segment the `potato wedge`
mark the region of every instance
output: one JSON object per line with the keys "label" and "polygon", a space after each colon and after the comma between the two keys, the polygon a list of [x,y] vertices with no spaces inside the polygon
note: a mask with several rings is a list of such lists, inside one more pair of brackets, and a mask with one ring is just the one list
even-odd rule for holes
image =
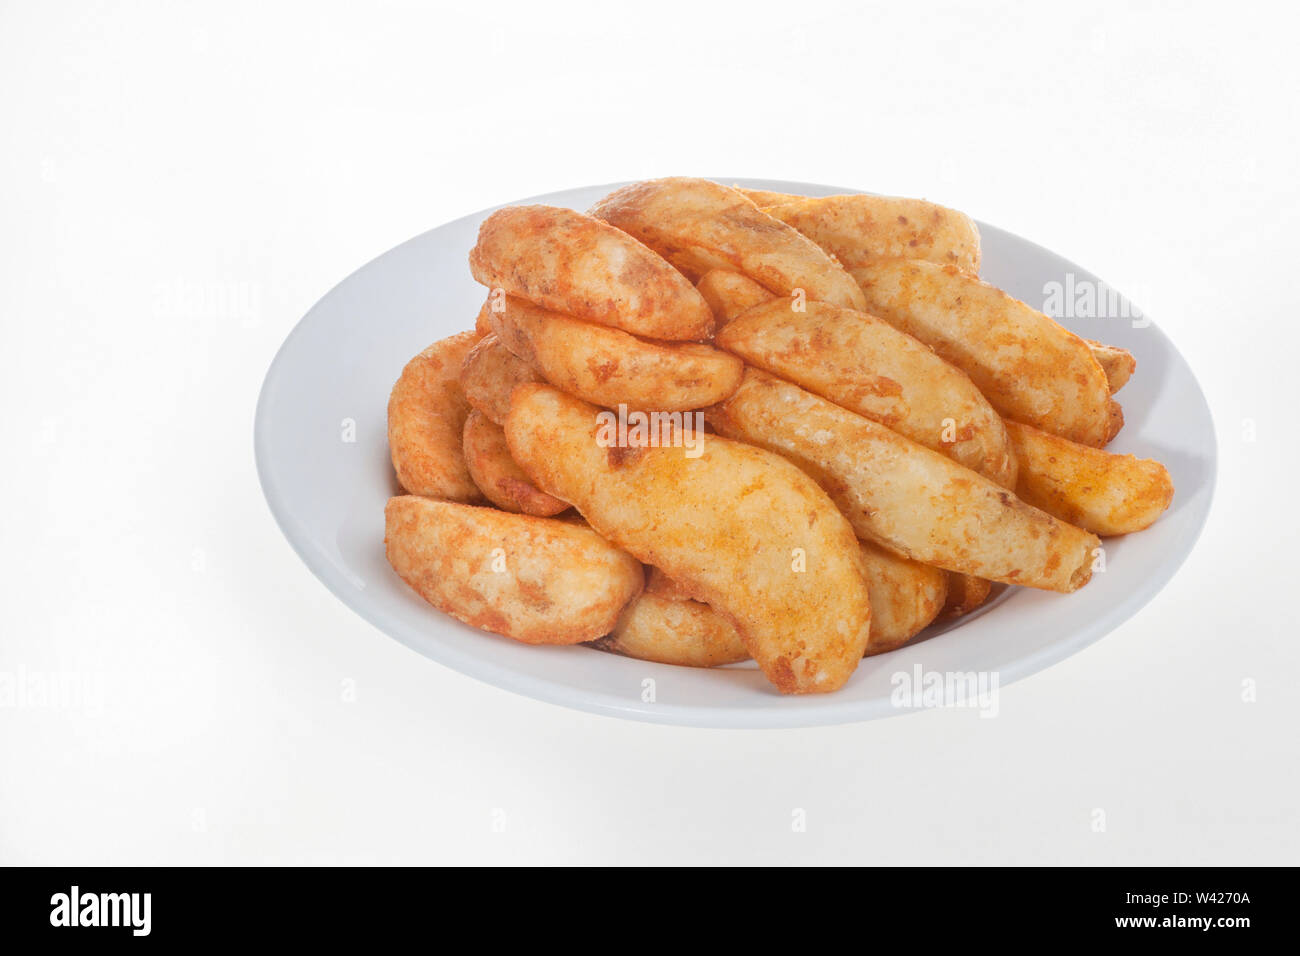
{"label": "potato wedge", "polygon": [[811,197],[800,195],[741,187],[737,185],[732,187],[761,208],[786,203],[797,202]]}
{"label": "potato wedge", "polygon": [[697,287],[714,313],[718,327],[734,318],[742,312],[775,298],[774,294],[743,274],[725,269],[712,269],[700,278]]}
{"label": "potato wedge", "polygon": [[897,648],[915,636],[933,621],[944,606],[948,588],[948,573],[940,569],[901,557],[868,541],[861,543],[872,611],[870,639],[865,653],[870,656]]}
{"label": "potato wedge", "polygon": [[467,331],[439,341],[416,356],[404,368],[390,395],[388,406],[388,437],[392,462],[401,487],[411,494],[462,502],[479,502],[483,499],[466,466],[462,446],[463,427],[471,408],[459,386],[459,373],[465,358],[479,338],[477,332]]}
{"label": "potato wedge", "polygon": [[489,332],[467,354],[460,373],[460,383],[465,396],[471,406],[480,411],[496,424],[503,425],[509,410],[509,399],[514,387],[522,383],[543,381],[542,376],[530,364],[514,355],[489,328]]}
{"label": "potato wedge", "polygon": [[766,677],[783,693],[829,692],[842,686],[855,669],[868,643],[870,608],[860,551],[850,526],[821,489],[800,470],[774,454],[710,435],[695,458],[674,447],[601,447],[597,408],[545,385],[524,385],[515,390],[505,432],[513,455],[540,489],[572,503],[600,534],[663,572],[732,621]]}
{"label": "potato wedge", "polygon": [[763,211],[793,227],[835,257],[849,270],[875,260],[893,258],[921,259],[952,266],[974,275],[978,274],[980,262],[980,237],[975,223],[965,214],[924,200],[859,194],[845,194],[819,198],[809,198],[762,206]]}
{"label": "potato wedge", "polygon": [[1094,357],[1105,372],[1111,394],[1118,392],[1129,380],[1136,370],[1136,358],[1127,350],[1092,340],[1085,340]]}
{"label": "potato wedge", "polygon": [[492,214],[481,226],[477,243],[470,255],[470,268],[475,279],[490,289],[500,289],[550,310],[644,336],[666,340],[703,340],[712,327],[712,313],[693,285],[662,258],[624,232],[590,216],[565,208],[534,205],[509,207]]}
{"label": "potato wedge", "polygon": [[[945,605],[949,572],[898,556],[870,542],[859,540],[871,608],[870,636],[865,654],[871,656],[901,646],[929,625]],[[656,568],[650,568],[642,601],[651,596],[679,602],[688,601],[697,607],[678,635],[661,634],[656,626],[661,619],[653,607],[644,610],[637,624],[635,644],[616,649],[631,656],[668,663],[692,663],[696,660],[713,660],[717,663],[728,663],[749,658],[740,645],[741,654],[726,661],[715,660],[720,648],[730,646],[718,640],[718,626],[708,622],[706,610],[720,618],[709,606],[690,600],[682,586],[673,581]],[[619,626],[629,619],[626,613]]]}
{"label": "potato wedge", "polygon": [[511,457],[502,427],[494,423],[481,412],[474,408],[466,419],[463,437],[464,454],[468,469],[475,482],[486,498],[504,511],[547,517],[556,515],[568,509],[568,504],[537,489]]}
{"label": "potato wedge", "polygon": [[1012,492],[887,428],[757,369],[747,369],[742,385],[732,397],[707,412],[707,419],[721,435],[752,443],[788,457],[820,482],[850,521],[858,535],[915,561],[989,579],[1062,592],[1074,591],[1090,579],[1097,538],[1020,501]]}
{"label": "potato wedge", "polygon": [[694,600],[673,598],[654,593],[647,589],[626,610],[611,634],[595,642],[593,646],[636,659],[681,666],[710,667],[748,660],[750,656],[736,628],[722,615],[706,604]]}
{"label": "potato wedge", "polygon": [[590,641],[612,630],[623,610],[643,589],[644,571],[636,560],[589,529],[568,522],[410,496],[390,498],[385,510],[387,559],[402,579],[430,604],[472,626],[531,644],[574,644]]}
{"label": "potato wedge", "polygon": [[741,194],[728,187],[703,179],[676,177],[633,184],[611,193],[592,208],[592,215],[620,228],[663,255],[675,266],[696,281],[711,269],[722,268],[742,272],[776,294],[787,295],[800,288],[809,299],[860,309],[864,307],[863,295],[843,267],[811,240],[762,211]]}
{"label": "potato wedge", "polygon": [[493,327],[504,346],[541,372],[542,377],[560,389],[598,405],[613,407],[623,404],[638,410],[684,411],[703,407],[723,399],[738,387],[744,364],[737,357],[702,343],[646,341],[619,330],[584,322],[556,312],[549,312],[520,299],[508,295],[503,310],[490,312]]}
{"label": "potato wedge", "polygon": [[747,364],[773,373],[862,416],[889,427],[921,445],[938,452],[1008,488],[1014,488],[1016,463],[1001,418],[966,374],[944,361],[929,347],[875,316],[814,301],[805,303],[803,311],[794,311],[786,299],[775,299],[742,313],[715,334],[715,345],[744,359]]}
{"label": "potato wedge", "polygon": [[970,613],[986,603],[991,595],[992,581],[970,575],[949,572],[947,597],[939,618],[944,620],[963,616]]}
{"label": "potato wedge", "polygon": [[1175,491],[1168,470],[1157,461],[1116,454],[1076,443],[1032,427],[1008,422],[1007,427],[1021,464],[1017,495],[1027,502],[1055,516],[1103,537],[1124,534],[1146,529],[1169,507]]}
{"label": "potato wedge", "polygon": [[1108,440],[1113,424],[1109,382],[1086,342],[1043,314],[990,285],[953,267],[919,260],[879,260],[853,270],[869,301],[868,311],[932,347],[940,356],[966,373],[1004,418],[1024,422],[1085,444],[1101,446]]}

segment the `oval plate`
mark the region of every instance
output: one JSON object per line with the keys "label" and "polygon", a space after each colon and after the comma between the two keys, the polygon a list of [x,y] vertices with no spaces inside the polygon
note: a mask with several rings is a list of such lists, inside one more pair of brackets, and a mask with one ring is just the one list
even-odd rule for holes
{"label": "oval plate", "polygon": [[[1047,667],[1096,641],[1136,612],[1164,586],[1191,551],[1210,508],[1216,469],[1216,445],[1211,415],[1194,375],[1169,339],[1121,298],[1100,297],[1110,317],[1060,319],[1079,335],[1127,348],[1137,356],[1138,371],[1119,396],[1127,423],[1109,450],[1157,458],[1169,468],[1177,491],[1171,509],[1147,532],[1105,541],[1105,571],[1069,597],[1014,587],[978,613],[928,631],[904,649],[865,660],[845,688],[831,695],[784,697],[776,693],[753,665],[704,670],[646,663],[582,647],[532,647],[470,628],[428,606],[393,573],[384,557],[384,503],[397,492],[386,443],[386,404],[390,389],[407,360],[437,339],[472,327],[485,293],[470,277],[467,259],[487,210],[430,230],[368,263],[329,292],[293,329],[268,370],[256,411],[255,448],[260,481],[272,512],[288,540],[313,573],[347,605],[382,631],[437,662],[494,685],[549,702],[618,717],[691,726],[773,728],[844,723],[905,713],[914,708],[892,702],[895,689],[909,685],[894,676],[978,674],[1002,686]],[[1058,283],[1068,299],[1107,289],[1096,277],[1052,252],[982,222],[982,278],[1045,310],[1051,283]],[[617,184],[569,190],[525,200],[585,210]],[[728,183],[814,196],[859,191],[780,181],[721,179]]]}

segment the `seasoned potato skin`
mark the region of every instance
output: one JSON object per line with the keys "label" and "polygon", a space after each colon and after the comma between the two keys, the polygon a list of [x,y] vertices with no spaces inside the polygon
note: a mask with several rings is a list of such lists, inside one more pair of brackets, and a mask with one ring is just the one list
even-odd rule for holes
{"label": "seasoned potato skin", "polygon": [[862,293],[842,266],[807,237],[767,214],[736,190],[705,179],[674,177],[631,184],[610,194],[592,208],[592,215],[622,229],[663,255],[668,261],[695,280],[716,267],[742,272],[776,294],[788,295],[796,289],[803,289],[807,298],[859,309],[865,307]]}
{"label": "seasoned potato skin", "polygon": [[1106,375],[1111,395],[1124,387],[1135,372],[1137,363],[1133,354],[1122,348],[1106,344],[1093,340],[1085,340],[1094,357]]}
{"label": "seasoned potato skin", "polygon": [[750,442],[788,457],[820,482],[850,521],[859,536],[919,562],[1003,582],[1065,592],[1073,591],[1088,581],[1098,538],[1024,503],[1010,491],[880,425],[756,369],[747,369],[743,384],[730,399],[706,413],[709,422],[721,435]]}
{"label": "seasoned potato skin", "polygon": [[934,620],[944,606],[948,588],[948,572],[897,555],[868,541],[861,541],[861,545],[872,610],[871,632],[866,654],[870,656],[897,648],[919,633]]}
{"label": "seasoned potato skin", "polygon": [[1017,493],[1025,501],[1057,517],[1101,536],[1128,534],[1149,527],[1171,504],[1175,490],[1167,469],[1157,461],[1116,454],[1076,443],[1028,426],[1008,422],[1008,429],[1021,464]]}
{"label": "seasoned potato skin", "polygon": [[990,285],[953,267],[922,260],[878,260],[852,270],[867,297],[869,311],[932,347],[941,357],[965,372],[1004,418],[1020,421],[1098,448],[1111,438],[1114,421],[1108,379],[1085,341],[1040,312]]}
{"label": "seasoned potato skin", "polygon": [[479,338],[477,332],[469,331],[439,341],[416,356],[404,368],[390,395],[388,406],[388,436],[391,458],[399,483],[408,493],[451,501],[477,502],[483,499],[469,472],[463,457],[462,442],[463,427],[471,408],[459,386],[459,373],[465,358]]}
{"label": "seasoned potato skin", "polygon": [[611,634],[595,642],[595,646],[626,656],[659,663],[695,667],[712,667],[748,660],[749,654],[739,633],[729,620],[706,604],[694,600],[671,597],[653,592],[648,588],[628,607]]}
{"label": "seasoned potato skin", "polygon": [[992,582],[975,576],[949,572],[948,577],[948,592],[944,606],[939,615],[940,619],[949,619],[963,616],[970,613],[986,603],[991,595]]}
{"label": "seasoned potato skin", "polygon": [[790,463],[759,449],[709,435],[699,456],[692,459],[675,447],[606,448],[598,444],[597,408],[545,385],[524,385],[515,390],[506,429],[511,452],[539,488],[572,503],[601,535],[662,571],[731,621],[767,678],[783,693],[829,692],[843,686],[859,662],[868,641],[871,611],[860,551],[849,524],[817,485]]}
{"label": "seasoned potato skin", "polygon": [[[590,529],[568,522],[410,496],[390,498],[385,510],[387,559],[402,579],[432,605],[472,626],[531,644],[573,644],[590,641],[612,630],[624,608],[643,590],[644,570],[634,558],[610,544]],[[504,560],[504,570],[494,570],[494,561]]]}
{"label": "seasoned potato skin", "polygon": [[952,266],[973,275],[978,275],[980,260],[980,237],[975,223],[963,213],[919,199],[847,194],[820,198],[809,198],[761,206],[765,212],[795,228],[835,257],[849,270],[874,260],[893,258],[921,259]]}
{"label": "seasoned potato skin", "polygon": [[461,370],[460,381],[463,392],[470,405],[480,411],[496,424],[503,425],[509,410],[510,392],[519,384],[542,381],[542,376],[528,363],[514,355],[489,328],[487,333],[467,354]]}
{"label": "seasoned potato skin", "polygon": [[467,417],[463,438],[465,460],[470,473],[479,488],[489,501],[506,511],[546,517],[556,515],[566,510],[570,505],[537,489],[511,457],[502,427],[494,423],[481,412],[474,408]]}
{"label": "seasoned potato skin", "polygon": [[654,252],[624,232],[588,215],[559,207],[528,205],[508,207],[489,216],[480,227],[478,242],[470,254],[470,268],[475,279],[490,289],[500,289],[550,310],[644,336],[667,340],[703,340],[710,332],[713,313],[691,283]]}
{"label": "seasoned potato skin", "polygon": [[498,338],[509,350],[540,371],[543,378],[564,391],[598,405],[613,407],[623,404],[638,410],[686,411],[719,402],[738,387],[744,364],[734,356],[702,343],[646,341],[622,331],[585,322],[539,308],[509,295],[504,300],[504,309],[489,313]]}
{"label": "seasoned potato skin", "polygon": [[1007,488],[1015,488],[1015,462],[1001,417],[966,375],[946,362],[930,348],[876,316],[817,302],[804,303],[804,311],[795,312],[787,300],[777,298],[740,314],[716,334],[716,345],[743,358],[747,364],[767,371],[895,431],[974,470]]}
{"label": "seasoned potato skin", "polygon": [[713,311],[718,328],[743,312],[775,298],[766,288],[741,273],[726,269],[711,269],[698,280],[697,287]]}

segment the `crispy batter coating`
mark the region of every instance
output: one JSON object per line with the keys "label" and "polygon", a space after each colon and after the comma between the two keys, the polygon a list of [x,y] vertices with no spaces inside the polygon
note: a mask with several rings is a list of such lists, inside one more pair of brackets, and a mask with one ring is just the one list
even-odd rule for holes
{"label": "crispy batter coating", "polygon": [[1063,592],[1074,591],[1089,580],[1097,538],[1022,502],[1010,491],[893,431],[757,369],[748,369],[741,386],[730,399],[708,412],[708,420],[721,435],[750,442],[788,457],[818,480],[849,519],[858,535],[919,562],[994,580]]}
{"label": "crispy batter coating", "polygon": [[848,194],[819,198],[799,199],[761,207],[770,215],[792,226],[834,256],[849,270],[877,259],[888,258],[924,259],[977,275],[980,263],[980,237],[975,223],[963,213],[919,199]]}
{"label": "crispy batter coating", "polygon": [[739,386],[744,364],[736,357],[702,343],[646,341],[619,330],[597,325],[541,309],[515,297],[504,297],[504,309],[491,312],[491,322],[500,340],[509,350],[540,371],[543,377],[558,388],[595,404],[612,407],[625,404],[632,409],[674,411],[695,410],[722,400]]}
{"label": "crispy batter coating", "polygon": [[843,686],[857,665],[868,642],[870,607],[861,554],[849,524],[812,480],[780,457],[743,444],[708,435],[698,456],[690,458],[681,447],[604,447],[595,407],[544,385],[524,385],[515,390],[505,432],[513,455],[539,487],[572,503],[601,535],[661,570],[734,623],[747,648],[770,681],[784,693],[828,692]]}
{"label": "crispy batter coating", "polygon": [[460,383],[465,396],[471,406],[480,411],[496,424],[503,425],[509,410],[510,395],[514,387],[522,383],[542,381],[542,376],[529,364],[512,353],[489,328],[489,332],[467,354],[460,373]]}
{"label": "crispy batter coating", "polygon": [[672,264],[696,280],[715,267],[740,271],[780,296],[802,288],[807,298],[859,309],[865,307],[862,293],[841,265],[806,236],[765,213],[734,189],[703,179],[672,177],[633,184],[615,191],[594,206],[591,214],[631,234],[667,258]]}
{"label": "crispy batter coating", "polygon": [[868,541],[861,543],[872,610],[871,636],[866,653],[870,656],[897,648],[918,634],[935,619],[945,604],[948,588],[948,572],[897,555]]}
{"label": "crispy batter coating", "polygon": [[1010,489],[1015,487],[1015,462],[1001,418],[966,374],[944,361],[930,348],[876,316],[815,302],[804,303],[804,311],[795,311],[786,299],[775,299],[740,314],[716,334],[715,343],[750,364],[788,380],[843,407],[882,424]]}
{"label": "crispy batter coating", "polygon": [[1095,358],[1101,366],[1106,375],[1111,394],[1118,392],[1129,380],[1136,370],[1136,359],[1133,354],[1122,348],[1091,340],[1085,340]]}
{"label": "crispy batter coating", "polygon": [[644,336],[667,340],[703,340],[709,333],[713,317],[706,303],[689,281],[656,254],[624,232],[590,216],[565,208],[535,205],[508,207],[493,214],[480,227],[478,242],[469,256],[473,278],[491,289],[500,289],[550,310]]}
{"label": "crispy batter coating", "polygon": [[1022,421],[1082,443],[1100,447],[1109,439],[1113,423],[1109,384],[1105,374],[1085,342],[1047,316],[990,285],[953,267],[922,260],[879,260],[853,270],[869,301],[869,311],[932,347],[940,356],[966,373],[1004,418]]}
{"label": "crispy batter coating", "polygon": [[473,330],[439,341],[422,352],[406,365],[391,393],[388,405],[388,437],[392,462],[401,486],[411,494],[462,502],[477,502],[483,499],[467,468],[462,452],[462,433],[470,407],[457,381],[464,359],[479,337]]}
{"label": "crispy batter coating", "polygon": [[694,600],[669,597],[653,592],[648,588],[626,611],[611,634],[594,643],[597,647],[633,658],[667,664],[697,667],[711,667],[748,660],[749,654],[738,632],[731,622],[708,605]]}
{"label": "crispy batter coating", "polygon": [[493,504],[507,511],[545,517],[559,514],[569,507],[567,503],[537,489],[511,457],[502,427],[494,423],[481,412],[475,409],[470,412],[465,424],[463,440],[465,460],[469,471],[478,487]]}
{"label": "crispy batter coating", "polygon": [[387,559],[403,580],[432,605],[472,626],[531,644],[573,644],[590,641],[612,630],[623,610],[643,589],[644,573],[640,563],[589,529],[569,522],[403,495],[390,499],[385,510]]}
{"label": "crispy batter coating", "polygon": [[1171,504],[1175,489],[1167,469],[1157,461],[1118,454],[1082,445],[1032,427],[1008,422],[1007,427],[1021,464],[1017,494],[1024,500],[1050,514],[1102,536],[1126,534],[1148,528]]}

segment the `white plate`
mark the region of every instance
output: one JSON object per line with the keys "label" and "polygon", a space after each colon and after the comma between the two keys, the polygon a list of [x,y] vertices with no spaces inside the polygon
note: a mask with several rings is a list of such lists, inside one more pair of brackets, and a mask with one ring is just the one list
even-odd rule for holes
{"label": "white plate", "polygon": [[[1000,686],[1045,668],[1097,640],[1135,613],[1170,579],[1194,545],[1210,507],[1216,470],[1216,443],[1209,409],[1189,366],[1156,326],[1127,318],[1061,318],[1076,333],[1125,347],[1138,357],[1138,372],[1120,395],[1127,423],[1110,450],[1160,459],[1169,468],[1177,490],[1172,507],[1151,530],[1106,542],[1106,569],[1079,592],[1068,596],[1011,588],[980,612],[946,628],[936,627],[902,650],[865,660],[845,688],[831,695],[781,697],[753,666],[706,670],[650,664],[580,647],[531,647],[465,626],[429,606],[402,583],[385,562],[383,543],[383,503],[397,491],[388,457],[385,416],[388,393],[406,361],[436,339],[471,327],[484,294],[468,273],[467,255],[489,210],[432,229],[373,260],[335,287],[295,326],[271,365],[256,408],[255,447],[260,479],[273,514],[295,550],[332,592],[369,622],[425,656],[486,682],[543,700],[597,713],[655,722],[714,727],[789,727],[850,722],[909,712],[891,702],[897,675],[994,674]],[[1041,247],[981,222],[984,278],[1037,307],[1045,308],[1047,283],[1100,283],[1095,276]],[[615,185],[575,189],[526,200],[585,210]],[[722,179],[754,187],[811,195],[857,191],[799,183]],[[1123,301],[1110,315],[1134,315]],[[352,421],[356,441],[343,440]]]}

